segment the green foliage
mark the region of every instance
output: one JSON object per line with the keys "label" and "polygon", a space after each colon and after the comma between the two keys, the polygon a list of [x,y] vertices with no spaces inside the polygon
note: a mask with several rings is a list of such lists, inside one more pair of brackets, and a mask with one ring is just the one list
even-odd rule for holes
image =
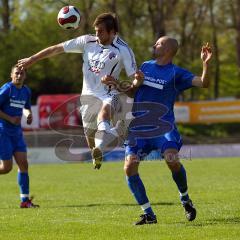
{"label": "green foliage", "polygon": [[[10,10],[10,28],[8,32],[0,32],[0,85],[8,80],[11,66],[19,59],[30,56],[44,48],[87,33],[95,33],[91,26],[95,18],[99,13],[111,11],[116,12],[120,21],[120,35],[134,51],[138,65],[152,57],[151,52],[156,34],[154,30],[159,23],[155,12],[151,12],[149,6],[156,7],[157,2],[138,0],[127,1],[121,0],[117,1],[107,0],[58,1],[52,0],[41,0],[37,1],[27,0],[18,1],[14,0],[9,0]],[[211,42],[213,29],[209,19],[209,6],[205,0],[197,1],[179,0],[168,2],[162,2],[163,14],[162,18],[164,27],[167,34],[177,38],[180,43],[180,50],[174,62],[200,76],[202,69],[200,55],[201,43]],[[234,25],[236,20],[237,8],[236,4],[233,0],[229,4],[218,0],[214,0],[214,13],[219,46],[220,64],[219,97],[240,96],[239,66],[237,66],[236,45],[236,29]],[[28,76],[28,82],[34,93],[34,98],[43,93],[61,93],[80,92],[82,84],[82,75],[81,68],[82,63],[81,54],[64,54],[48,60],[43,60],[29,69]],[[79,8],[82,14],[81,26],[79,30],[63,30],[58,25],[56,19],[59,9],[66,4],[74,5]],[[209,90],[198,90],[194,89],[185,93],[185,100],[201,100],[213,98],[213,91],[214,85],[212,84]],[[216,64],[214,58],[211,65],[211,80],[213,83]]]}

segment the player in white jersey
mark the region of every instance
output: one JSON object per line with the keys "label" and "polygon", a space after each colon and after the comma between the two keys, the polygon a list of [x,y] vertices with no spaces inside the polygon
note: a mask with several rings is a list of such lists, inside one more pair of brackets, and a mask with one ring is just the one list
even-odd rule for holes
{"label": "player in white jersey", "polygon": [[[109,79],[114,79],[118,80],[121,70],[125,68],[126,73],[132,80],[124,89],[128,89],[137,88],[141,83],[143,79],[142,73],[137,71],[135,59],[133,52],[123,40],[118,35],[118,22],[116,16],[111,13],[103,13],[96,17],[93,25],[95,29],[96,35],[85,35],[44,49],[28,58],[22,59],[18,61],[19,66],[27,68],[38,61],[45,58],[51,57],[64,52],[69,53],[83,53],[83,86],[81,100],[81,112],[86,138],[89,146],[92,150],[94,168],[100,169],[103,155],[102,154],[108,144],[117,138],[124,136],[126,129],[124,125],[124,121],[118,121],[117,127],[112,127],[111,122],[114,118],[115,113],[119,111],[121,107],[118,90],[110,86],[110,87],[102,83]],[[122,113],[123,119],[126,117]],[[95,137],[96,131],[98,137]]]}

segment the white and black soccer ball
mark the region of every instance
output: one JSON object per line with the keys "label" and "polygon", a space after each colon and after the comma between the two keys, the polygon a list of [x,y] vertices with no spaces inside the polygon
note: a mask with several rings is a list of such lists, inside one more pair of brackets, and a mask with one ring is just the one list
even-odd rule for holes
{"label": "white and black soccer ball", "polygon": [[81,19],[81,15],[79,10],[74,6],[66,6],[62,8],[61,9],[58,14],[57,19],[58,23],[62,28],[67,29],[77,29],[79,26]]}

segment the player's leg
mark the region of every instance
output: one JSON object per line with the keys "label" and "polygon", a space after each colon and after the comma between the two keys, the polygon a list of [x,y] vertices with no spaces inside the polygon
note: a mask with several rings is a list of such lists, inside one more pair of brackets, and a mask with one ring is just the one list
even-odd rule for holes
{"label": "player's leg", "polygon": [[17,176],[19,188],[20,188],[20,196],[21,202],[20,207],[23,208],[30,208],[39,207],[39,206],[32,203],[29,193],[29,182],[28,165],[27,156],[26,145],[22,135],[21,133],[20,135],[12,137],[12,141],[14,149],[14,153],[13,154],[15,161],[18,166],[18,176]]}
{"label": "player's leg", "polygon": [[[80,112],[81,112],[82,122],[84,130],[84,132],[87,142],[88,146],[92,151],[92,155],[98,154],[95,149],[95,135],[97,131],[97,121],[98,115],[102,108],[102,101],[98,97],[90,95],[82,95],[80,99],[81,103]],[[95,168],[100,168],[101,164],[102,157],[102,153],[100,152],[101,153],[99,163],[95,161],[94,156],[93,157],[93,164]],[[98,157],[96,156],[95,156],[96,159]]]}
{"label": "player's leg", "polygon": [[19,188],[20,188],[20,196],[21,202],[20,207],[23,208],[35,208],[40,206],[32,203],[32,199],[29,194],[29,177],[28,168],[27,153],[25,152],[15,152],[14,155],[15,160],[18,166],[18,176],[17,176]]}
{"label": "player's leg", "polygon": [[113,149],[117,146],[118,146],[119,138],[121,134],[117,130],[121,128],[112,128],[111,120],[113,119],[118,107],[118,96],[115,95],[110,97],[104,98],[102,98],[103,104],[102,108],[99,112],[98,117],[97,131],[95,135],[95,147],[92,152],[93,159],[93,163],[95,167],[95,169],[100,169],[103,158],[103,155],[104,151],[109,151]]}
{"label": "player's leg", "polygon": [[18,165],[18,176],[17,176],[19,188],[20,188],[20,196],[21,202],[27,202],[29,199],[29,180],[28,167],[27,156],[26,152],[15,152],[14,155],[15,160],[17,165]]}
{"label": "player's leg", "polygon": [[178,150],[175,148],[168,148],[163,152],[164,158],[168,166],[172,173],[172,176],[178,188],[180,195],[181,201],[188,201],[189,199],[188,193],[187,190],[188,190],[186,173],[184,166],[180,163],[179,155],[178,154]]}
{"label": "player's leg", "polygon": [[[120,129],[120,123],[119,119],[116,119],[117,115],[118,112],[121,107],[120,100],[118,95],[112,95],[114,96],[102,97],[103,105],[98,115],[98,132],[104,132],[107,134],[102,134],[103,138],[97,136],[95,143],[96,147],[98,147],[102,150],[104,151],[106,147],[111,149],[113,148],[117,145],[118,141],[118,138],[125,134],[125,131],[123,134],[122,129],[121,127]],[[116,126],[112,127],[113,122],[114,123],[119,123],[119,125],[117,128]]]}
{"label": "player's leg", "polygon": [[195,219],[196,215],[196,210],[192,203],[192,202],[189,197],[188,192],[187,178],[186,171],[184,167],[180,162],[178,151],[179,147],[177,143],[171,142],[169,142],[165,144],[164,149],[164,153],[163,151],[164,158],[168,166],[172,173],[172,177],[176,184],[180,195],[180,199],[182,204],[185,209],[186,216],[189,221],[191,221]]}
{"label": "player's leg", "polygon": [[99,112],[97,120],[97,131],[96,131],[94,140],[95,146],[92,150],[92,154],[93,164],[95,169],[100,169],[103,159],[103,154],[107,147],[109,147],[109,144],[113,142],[116,137],[110,133],[111,126],[112,108],[110,104],[104,104]]}
{"label": "player's leg", "polygon": [[132,111],[133,103],[134,99],[129,97],[124,93],[120,93],[118,96],[119,101],[118,102],[119,104],[117,110],[114,115],[112,120],[114,128],[113,126],[112,130],[114,131],[118,131],[117,132],[119,136],[119,146],[123,146],[125,140],[126,140],[128,133],[129,126],[131,122],[134,118]]}
{"label": "player's leg", "polygon": [[9,173],[12,169],[13,162],[12,159],[13,150],[12,147],[11,140],[8,135],[4,134],[5,133],[0,133],[0,174],[5,174]]}
{"label": "player's leg", "polygon": [[81,105],[80,110],[82,121],[84,132],[87,142],[89,148],[92,149],[95,147],[95,135],[97,128],[97,117],[99,112],[102,107],[102,101],[98,98],[94,96],[90,95],[83,95],[80,97]]}
{"label": "player's leg", "polygon": [[102,136],[98,136],[98,134],[95,138],[95,143],[96,147],[97,147],[104,151],[108,146],[107,139],[111,144],[111,139],[108,140],[107,137],[108,136],[107,134],[113,135],[112,138],[114,137],[114,136],[111,131],[112,124],[111,123],[112,117],[113,119],[114,109],[112,105],[108,103],[103,103],[102,109],[100,111],[98,115],[97,122],[97,132],[101,132],[106,134],[102,134]]}
{"label": "player's leg", "polygon": [[84,129],[84,131],[87,143],[89,148],[92,149],[95,147],[95,136],[96,130],[92,130]]}
{"label": "player's leg", "polygon": [[126,180],[129,188],[131,192],[135,198],[137,202],[141,207],[144,213],[144,214],[139,217],[141,218],[137,223],[136,221],[135,225],[139,225],[157,223],[157,219],[151,207],[150,203],[148,199],[144,185],[139,175],[138,171],[139,163],[140,163],[139,158],[136,154],[130,153],[130,149],[127,145],[126,152],[126,156],[125,160],[124,169],[126,176]]}

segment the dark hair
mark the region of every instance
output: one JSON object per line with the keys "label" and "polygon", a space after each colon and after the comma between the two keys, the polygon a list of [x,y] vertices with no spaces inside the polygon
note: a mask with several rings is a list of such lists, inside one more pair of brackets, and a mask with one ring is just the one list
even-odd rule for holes
{"label": "dark hair", "polygon": [[116,14],[112,13],[103,13],[99,15],[98,15],[95,20],[93,24],[93,27],[95,27],[100,24],[104,24],[106,28],[107,32],[111,32],[109,31],[114,30],[116,32],[120,31],[119,30],[118,24],[118,20]]}

